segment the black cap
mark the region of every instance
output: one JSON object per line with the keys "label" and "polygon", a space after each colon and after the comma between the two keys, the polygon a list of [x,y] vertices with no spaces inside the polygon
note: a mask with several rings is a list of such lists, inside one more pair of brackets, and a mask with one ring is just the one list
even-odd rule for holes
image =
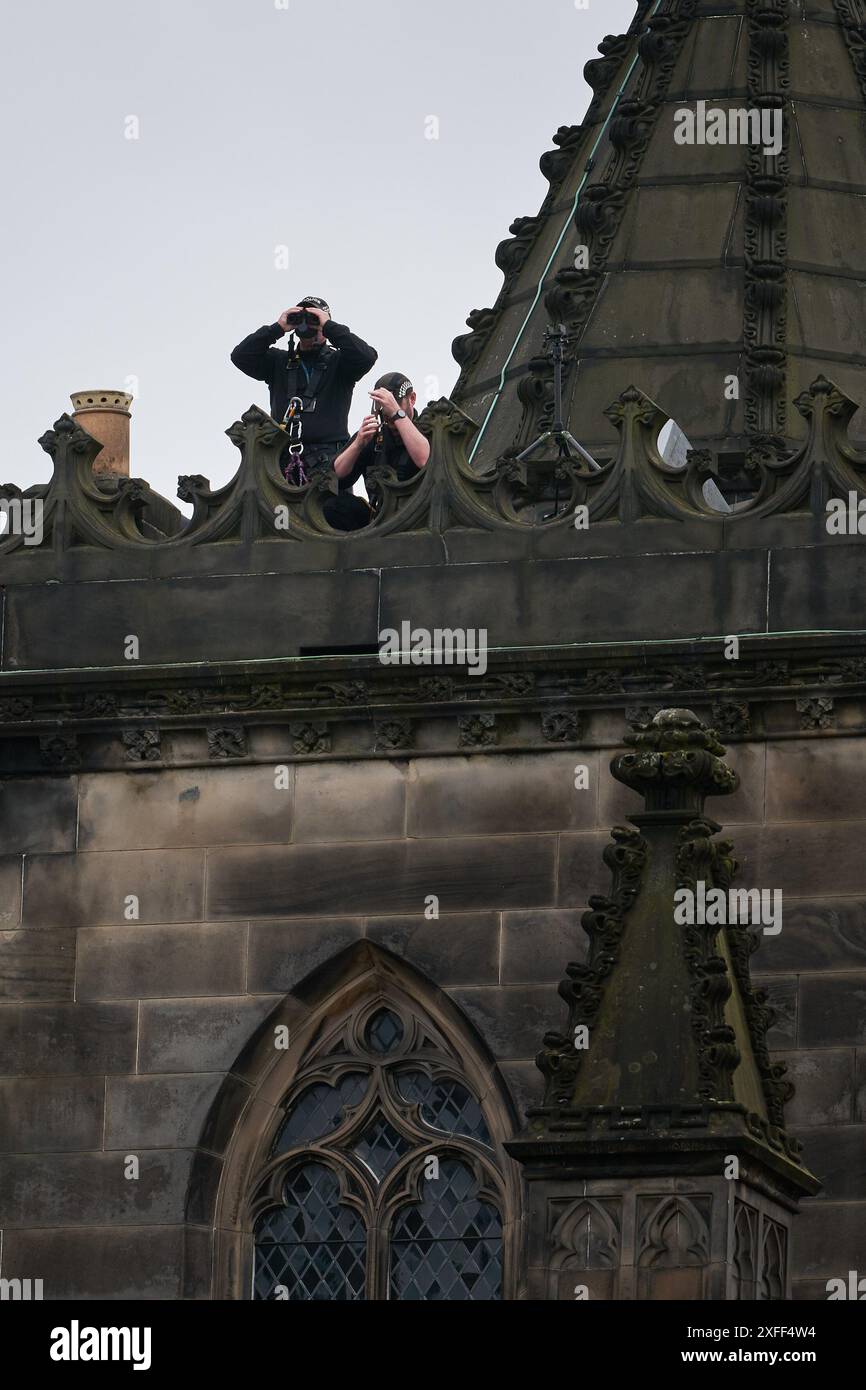
{"label": "black cap", "polygon": [[330,307],[324,299],[310,295],[298,300],[298,307],[313,307],[325,311],[330,316],[331,312]]}
{"label": "black cap", "polygon": [[375,389],[383,388],[389,390],[398,401],[414,390],[411,380],[403,374],[396,372],[391,372],[383,375],[375,384]]}

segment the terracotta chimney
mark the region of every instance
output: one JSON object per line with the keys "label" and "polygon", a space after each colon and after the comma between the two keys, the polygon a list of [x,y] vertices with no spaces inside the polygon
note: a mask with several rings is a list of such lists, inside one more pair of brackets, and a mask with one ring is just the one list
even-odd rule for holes
{"label": "terracotta chimney", "polygon": [[95,476],[130,476],[130,408],[133,398],[129,393],[113,390],[93,390],[73,393],[71,397],[74,408],[73,417],[87,433],[102,443],[104,447],[92,465]]}

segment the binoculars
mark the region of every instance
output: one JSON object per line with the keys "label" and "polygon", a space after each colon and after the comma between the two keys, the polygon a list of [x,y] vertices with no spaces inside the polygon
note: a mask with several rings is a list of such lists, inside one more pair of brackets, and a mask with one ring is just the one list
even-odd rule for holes
{"label": "binoculars", "polygon": [[319,319],[306,311],[308,310],[301,310],[301,311],[289,314],[287,318],[288,327],[297,328],[303,325],[314,332],[318,331],[320,324]]}

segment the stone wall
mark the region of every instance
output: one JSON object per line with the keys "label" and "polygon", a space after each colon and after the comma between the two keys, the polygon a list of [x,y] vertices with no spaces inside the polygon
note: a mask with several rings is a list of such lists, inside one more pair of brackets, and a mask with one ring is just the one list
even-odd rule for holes
{"label": "stone wall", "polygon": [[[599,713],[589,721],[585,750],[291,763],[288,789],[275,788],[273,763],[7,779],[0,792],[0,1091],[2,1275],[44,1278],[46,1297],[208,1297],[212,1246],[189,1182],[197,1147],[213,1155],[215,1181],[228,1135],[203,1134],[215,1095],[264,1019],[316,969],[362,938],[403,959],[446,990],[493,1051],[520,1110],[541,1095],[533,1059],[545,1031],[565,1019],[556,988],[567,962],[584,954],[580,914],[590,894],[610,886],[601,855],[611,825],[637,808],[637,798],[611,779],[606,768],[623,719]],[[788,1124],[804,1142],[806,1161],[825,1186],[795,1222],[794,1296],[826,1298],[825,1282],[856,1267],[866,1239],[866,873],[860,848],[863,741],[831,733],[801,738],[792,730],[767,742],[734,743],[728,756],[743,778],[737,795],[708,805],[734,840],[745,884],[784,890],[782,934],[765,938],[752,964],[781,1012],[770,1039],[798,1085]],[[124,1159],[133,1153],[140,1159],[140,1179],[124,1179]],[[424,920],[424,899],[439,896],[440,920]],[[574,789],[577,763],[589,768],[589,790]],[[124,920],[125,899],[139,898],[139,920]]]}

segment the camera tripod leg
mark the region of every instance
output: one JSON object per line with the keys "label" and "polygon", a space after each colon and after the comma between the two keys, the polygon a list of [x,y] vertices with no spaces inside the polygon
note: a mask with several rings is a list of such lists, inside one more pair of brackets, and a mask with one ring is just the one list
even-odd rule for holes
{"label": "camera tripod leg", "polygon": [[563,441],[572,449],[576,450],[579,455],[589,466],[592,472],[602,472],[601,466],[575,438],[569,431],[563,431],[560,441],[560,447]]}
{"label": "camera tripod leg", "polygon": [[547,431],[517,456],[516,462],[523,462],[531,457],[551,439],[554,437],[552,431]]}

